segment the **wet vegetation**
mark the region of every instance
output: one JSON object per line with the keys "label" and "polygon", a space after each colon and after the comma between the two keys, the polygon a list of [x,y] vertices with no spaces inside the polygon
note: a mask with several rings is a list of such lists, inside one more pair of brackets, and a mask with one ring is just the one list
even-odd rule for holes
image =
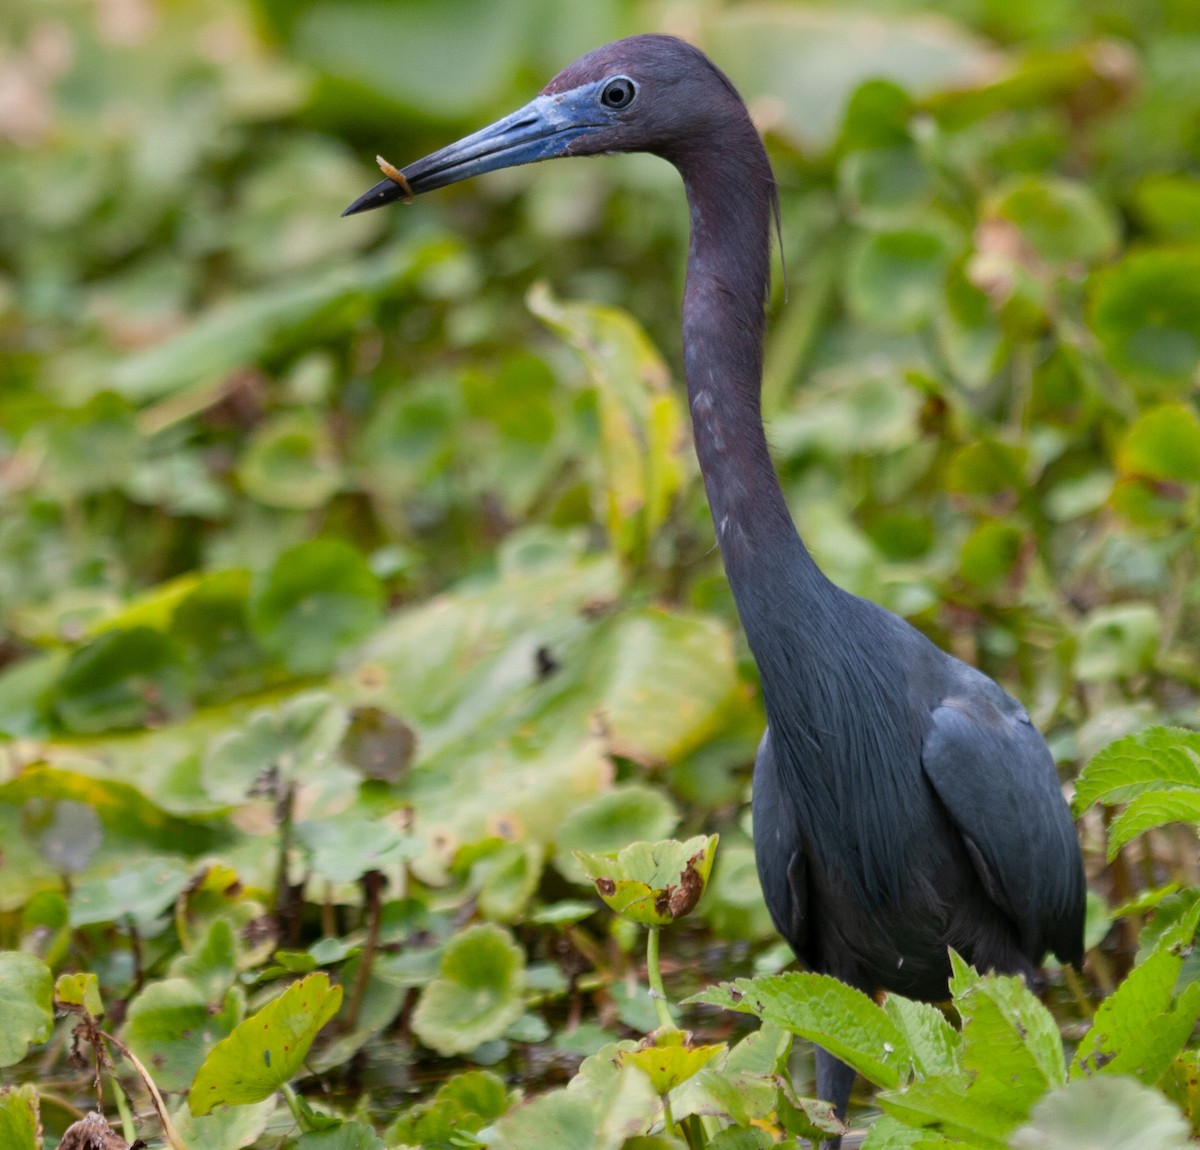
{"label": "wet vegetation", "polygon": [[[948,0],[933,18],[915,1],[658,5],[647,1],[9,0],[0,30],[0,1124],[3,1150],[51,1146],[88,1110],[104,1138],[191,1150],[370,1150],[382,1146],[749,1150],[840,1129],[810,1093],[813,1039],[862,1072],[856,1116],[870,1147],[1181,1147],[1200,1126],[1200,965],[1192,949],[1200,916],[1200,661],[1200,415],[1200,16],[1188,0]],[[525,101],[560,65],[607,38],[661,28],[704,45],[750,98],[780,179],[784,263],[772,302],[764,405],[776,461],[801,530],[831,577],[897,612],[1020,696],[1051,743],[1079,819],[1091,886],[1085,970],[1048,970],[1045,994],[957,965],[947,1007],[866,997],[792,966],[770,925],[754,873],[747,798],[763,713],[708,521],[682,401],[677,323],[688,225],[676,174],[658,160],[630,156],[502,173],[399,209],[339,220],[382,154],[400,165]]]}

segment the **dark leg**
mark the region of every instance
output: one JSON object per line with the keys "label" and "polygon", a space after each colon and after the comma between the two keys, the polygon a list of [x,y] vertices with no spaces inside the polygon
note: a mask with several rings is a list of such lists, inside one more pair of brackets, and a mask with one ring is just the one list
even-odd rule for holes
{"label": "dark leg", "polygon": [[[856,1071],[834,1057],[818,1045],[815,1049],[816,1067],[816,1093],[819,1098],[834,1105],[839,1118],[845,1120],[851,1091],[856,1077]],[[841,1139],[823,1144],[829,1150],[839,1150]]]}

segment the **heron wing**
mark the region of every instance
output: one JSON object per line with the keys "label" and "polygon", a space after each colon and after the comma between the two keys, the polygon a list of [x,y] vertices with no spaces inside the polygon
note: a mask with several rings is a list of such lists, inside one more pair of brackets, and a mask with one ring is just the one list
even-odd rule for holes
{"label": "heron wing", "polygon": [[1016,924],[1024,951],[1037,963],[1049,948],[1064,962],[1081,963],[1085,885],[1078,840],[1048,746],[1021,707],[988,681],[996,700],[974,691],[946,699],[932,711],[922,750],[922,764],[926,775],[965,842],[969,856],[987,894]]}
{"label": "heron wing", "polygon": [[755,762],[753,788],[754,841],[757,867],[765,901],[776,927],[797,955],[804,955],[808,940],[808,879],[807,860],[800,834],[798,821],[791,812],[790,803],[783,789],[768,731],[763,737]]}

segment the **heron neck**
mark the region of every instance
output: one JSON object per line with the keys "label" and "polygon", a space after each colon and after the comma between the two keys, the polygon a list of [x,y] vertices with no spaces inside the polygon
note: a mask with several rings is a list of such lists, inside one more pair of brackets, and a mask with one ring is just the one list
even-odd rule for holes
{"label": "heron neck", "polygon": [[762,419],[761,392],[766,301],[770,272],[770,246],[774,181],[765,151],[747,116],[741,132],[723,136],[720,147],[701,151],[696,163],[680,162],[691,214],[691,233],[683,314],[684,365],[697,454],[704,480],[717,539],[744,625],[754,647],[751,597],[765,596],[779,606],[784,581],[795,591],[812,596],[825,581],[798,535],[771,460]]}

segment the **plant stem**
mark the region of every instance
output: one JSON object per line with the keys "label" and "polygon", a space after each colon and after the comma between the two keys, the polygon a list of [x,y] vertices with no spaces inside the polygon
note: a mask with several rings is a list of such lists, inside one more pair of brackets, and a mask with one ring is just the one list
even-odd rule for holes
{"label": "plant stem", "polygon": [[667,1029],[675,1029],[675,1023],[671,1016],[660,971],[659,958],[659,937],[660,927],[650,925],[647,942],[647,975],[652,999],[654,1003],[660,1026]]}
{"label": "plant stem", "polygon": [[305,1116],[299,1105],[295,1091],[288,1083],[284,1083],[281,1088],[281,1092],[296,1122],[302,1131],[308,1132],[309,1126]]}
{"label": "plant stem", "polygon": [[381,895],[384,879],[382,872],[371,870],[362,876],[362,884],[366,903],[367,935],[359,960],[359,964],[348,1007],[344,1027],[346,1031],[353,1031],[370,977],[374,957],[377,950],[382,910]]}

